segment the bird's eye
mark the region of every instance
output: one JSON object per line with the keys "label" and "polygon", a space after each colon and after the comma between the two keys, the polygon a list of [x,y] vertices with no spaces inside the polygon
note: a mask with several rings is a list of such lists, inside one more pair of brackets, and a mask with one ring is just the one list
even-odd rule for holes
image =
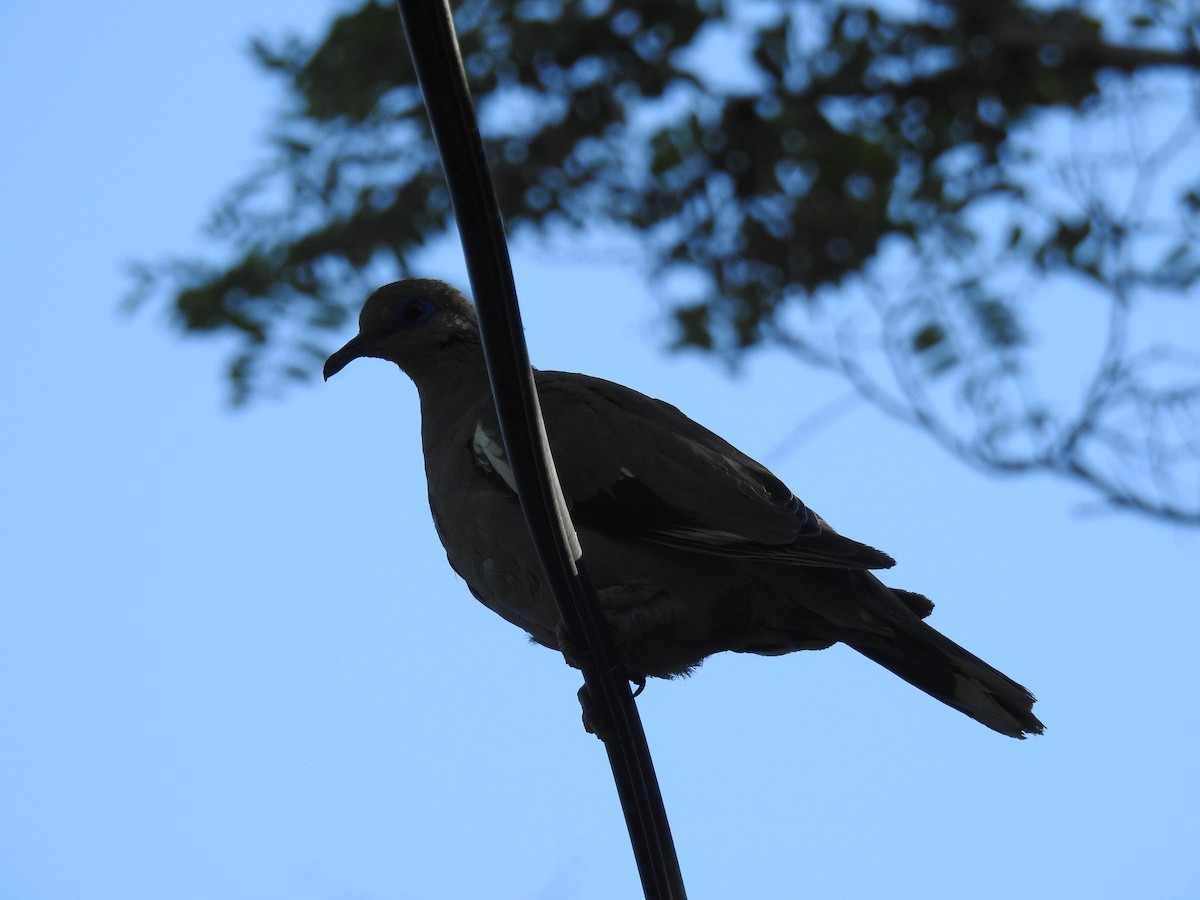
{"label": "bird's eye", "polygon": [[436,310],[434,304],[425,297],[415,297],[407,300],[393,310],[391,324],[394,329],[408,329],[416,327],[427,321]]}

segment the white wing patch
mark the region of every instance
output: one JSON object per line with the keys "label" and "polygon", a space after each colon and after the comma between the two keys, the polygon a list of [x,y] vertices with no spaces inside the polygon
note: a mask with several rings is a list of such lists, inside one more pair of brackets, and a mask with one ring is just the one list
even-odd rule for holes
{"label": "white wing patch", "polygon": [[517,489],[512,471],[507,461],[505,449],[501,440],[487,431],[482,421],[477,424],[472,440],[472,451],[478,463],[484,468],[497,474],[515,495]]}
{"label": "white wing patch", "polygon": [[[487,430],[479,420],[472,438],[471,448],[477,464],[482,468],[499,476],[504,483],[514,495],[518,494],[514,476],[501,439]],[[566,539],[573,563],[581,558],[582,550],[568,511],[555,468],[552,453],[541,428],[543,447],[549,466],[549,472],[554,490],[554,504],[560,527]]]}

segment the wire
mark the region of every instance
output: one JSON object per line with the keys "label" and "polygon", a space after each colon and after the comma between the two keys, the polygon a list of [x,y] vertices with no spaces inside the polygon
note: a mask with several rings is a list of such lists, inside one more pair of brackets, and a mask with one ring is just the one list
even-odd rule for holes
{"label": "wire", "polygon": [[588,652],[583,671],[590,715],[598,718],[647,900],[682,900],[686,896],[665,809],[638,711],[586,567],[552,463],[526,347],[503,225],[459,51],[448,4],[443,0],[396,0],[452,200],[479,319],[486,360],[501,431],[527,525],[569,638]]}

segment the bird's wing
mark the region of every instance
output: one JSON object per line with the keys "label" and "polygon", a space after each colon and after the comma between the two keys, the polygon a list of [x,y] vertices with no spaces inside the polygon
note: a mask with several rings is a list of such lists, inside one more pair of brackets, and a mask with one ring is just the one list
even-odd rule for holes
{"label": "bird's wing", "polygon": [[[764,467],[669,405],[607,380],[569,373],[537,372],[536,377],[544,418],[558,473],[576,525],[601,531],[624,540],[645,541],[696,553],[787,564],[859,569],[887,568],[895,562],[886,554],[838,534]],[[511,485],[494,419],[489,410],[476,432],[474,446],[477,461]]]}

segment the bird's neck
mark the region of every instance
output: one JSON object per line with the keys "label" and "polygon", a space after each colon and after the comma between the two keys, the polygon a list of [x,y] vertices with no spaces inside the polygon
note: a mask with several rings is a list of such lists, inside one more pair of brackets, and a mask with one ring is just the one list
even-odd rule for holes
{"label": "bird's neck", "polygon": [[420,398],[423,442],[426,448],[453,445],[470,438],[484,406],[491,403],[491,390],[482,354],[477,350],[473,353],[442,353],[418,367],[408,367],[407,371],[417,387]]}

